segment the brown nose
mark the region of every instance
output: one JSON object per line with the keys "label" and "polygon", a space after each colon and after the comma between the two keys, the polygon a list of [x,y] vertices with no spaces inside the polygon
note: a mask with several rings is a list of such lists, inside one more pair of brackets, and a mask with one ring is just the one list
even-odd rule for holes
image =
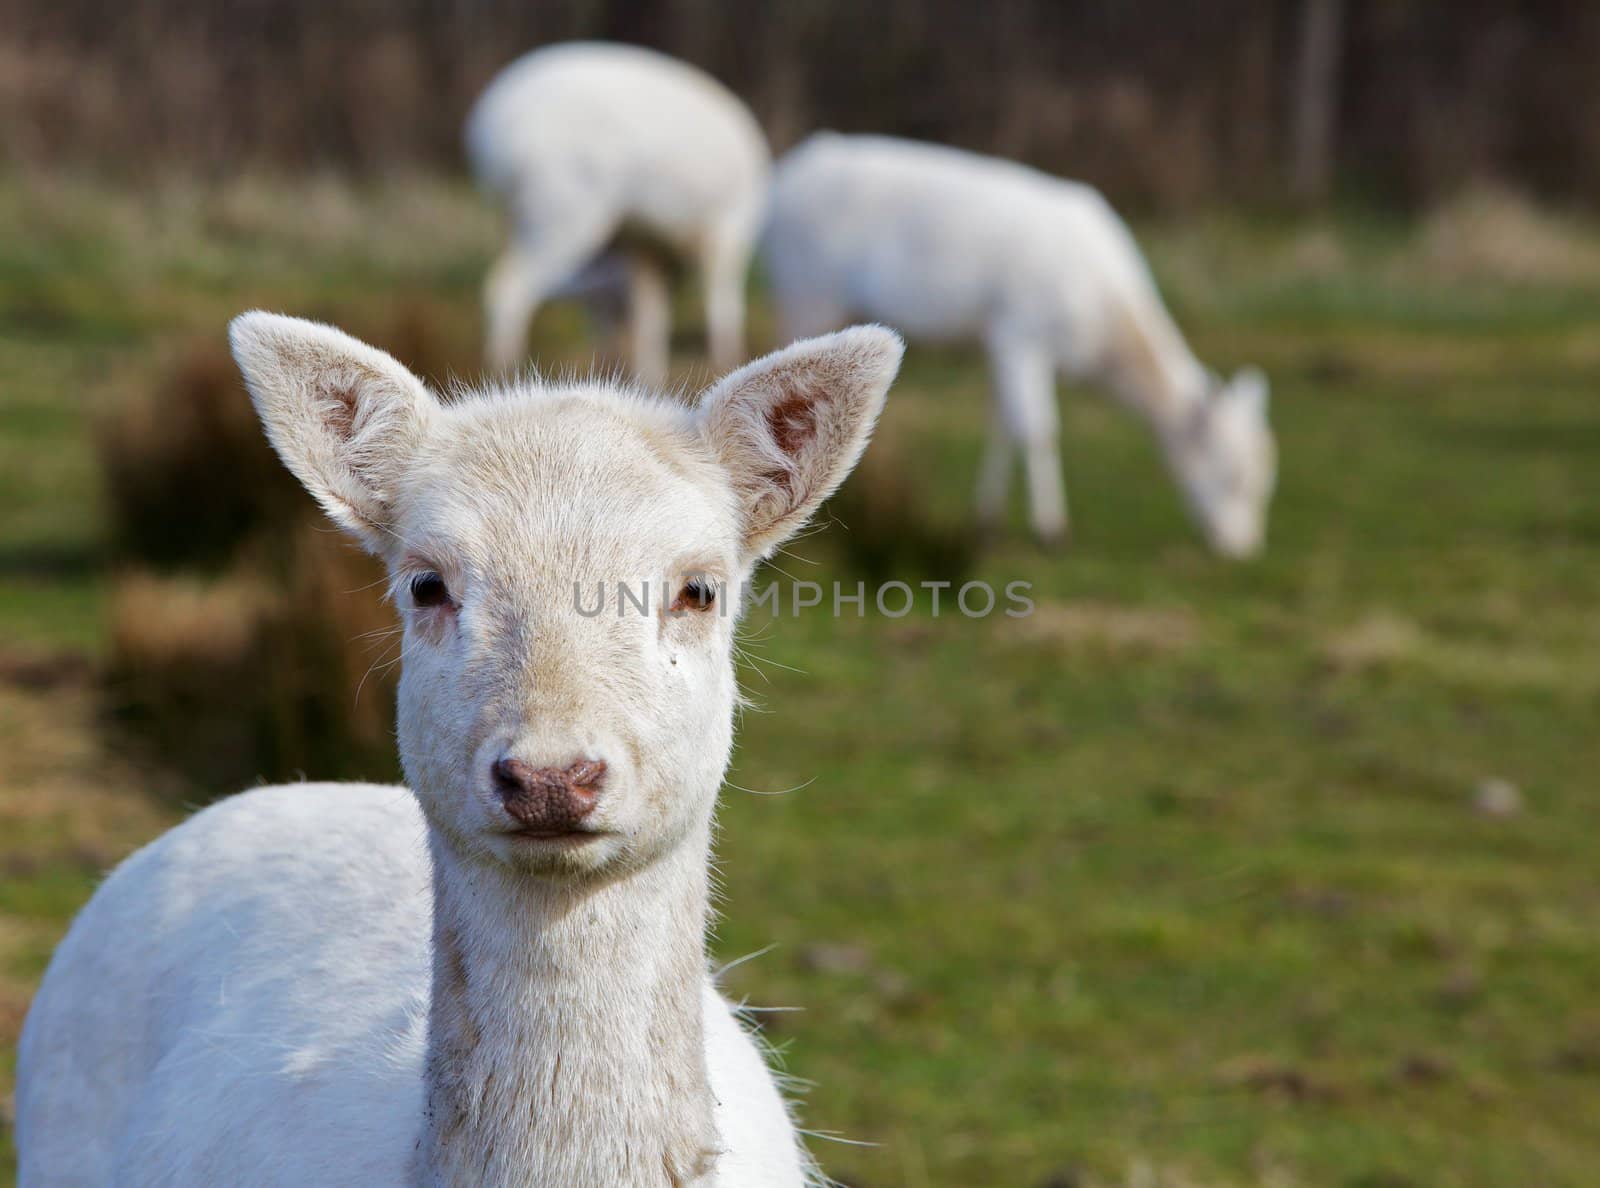
{"label": "brown nose", "polygon": [[536,768],[520,760],[507,757],[497,761],[493,768],[494,783],[510,816],[529,832],[560,834],[574,831],[595,806],[606,773],[606,764],[600,760],[580,760],[564,768],[548,767]]}

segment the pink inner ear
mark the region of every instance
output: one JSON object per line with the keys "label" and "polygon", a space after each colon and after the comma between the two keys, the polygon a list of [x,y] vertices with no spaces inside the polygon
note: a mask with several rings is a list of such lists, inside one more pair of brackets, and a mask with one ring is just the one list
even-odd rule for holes
{"label": "pink inner ear", "polygon": [[324,390],[326,401],[324,419],[327,426],[340,440],[347,441],[353,436],[357,409],[357,396],[354,381],[329,385]]}
{"label": "pink inner ear", "polygon": [[767,428],[780,451],[791,459],[817,436],[817,413],[812,401],[803,392],[786,396],[773,404],[766,412]]}

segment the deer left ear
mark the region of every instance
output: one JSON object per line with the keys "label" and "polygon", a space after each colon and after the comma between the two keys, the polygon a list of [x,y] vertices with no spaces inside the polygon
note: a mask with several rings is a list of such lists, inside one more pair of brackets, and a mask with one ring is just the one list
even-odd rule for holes
{"label": "deer left ear", "polygon": [[751,559],[765,556],[795,532],[848,475],[865,447],[901,361],[904,346],[898,335],[880,326],[863,326],[797,343],[753,362],[725,377],[702,397],[699,410],[701,433],[729,474],[741,502],[744,554]]}

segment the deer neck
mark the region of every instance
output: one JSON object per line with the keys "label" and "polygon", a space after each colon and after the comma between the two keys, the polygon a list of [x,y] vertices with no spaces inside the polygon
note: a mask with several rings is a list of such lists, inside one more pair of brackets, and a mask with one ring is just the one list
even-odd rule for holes
{"label": "deer neck", "polygon": [[1209,384],[1206,373],[1158,300],[1138,304],[1123,304],[1116,319],[1111,357],[1114,384],[1124,401],[1144,418],[1170,450],[1188,435],[1204,412]]}
{"label": "deer neck", "polygon": [[426,1112],[417,1155],[420,1184],[554,1188],[558,1185],[676,1186],[696,1184],[709,1175],[717,1144],[704,1052],[702,1003],[710,825],[648,867],[611,882],[581,889],[560,887],[484,862],[464,861],[439,834],[433,834],[434,967],[426,1073]]}

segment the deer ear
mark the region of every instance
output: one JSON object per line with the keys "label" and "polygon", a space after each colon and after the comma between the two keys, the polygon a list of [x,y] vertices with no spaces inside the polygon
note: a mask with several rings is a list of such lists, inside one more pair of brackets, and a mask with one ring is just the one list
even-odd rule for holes
{"label": "deer ear", "polygon": [[898,335],[880,326],[864,326],[799,342],[753,362],[725,377],[703,396],[699,412],[702,433],[729,474],[740,501],[745,555],[751,559],[765,556],[795,532],[850,472],[866,445],[900,363],[904,346]]}
{"label": "deer ear", "polygon": [[1266,417],[1270,391],[1268,378],[1258,367],[1246,366],[1235,373],[1227,388],[1229,396],[1237,402],[1239,407],[1247,409],[1255,416],[1262,419]]}
{"label": "deer ear", "polygon": [[419,446],[437,405],[420,380],[392,357],[322,324],[257,311],[238,316],[229,327],[230,346],[271,444],[284,463],[336,522],[359,538],[370,551],[383,554],[390,541],[396,483]]}

